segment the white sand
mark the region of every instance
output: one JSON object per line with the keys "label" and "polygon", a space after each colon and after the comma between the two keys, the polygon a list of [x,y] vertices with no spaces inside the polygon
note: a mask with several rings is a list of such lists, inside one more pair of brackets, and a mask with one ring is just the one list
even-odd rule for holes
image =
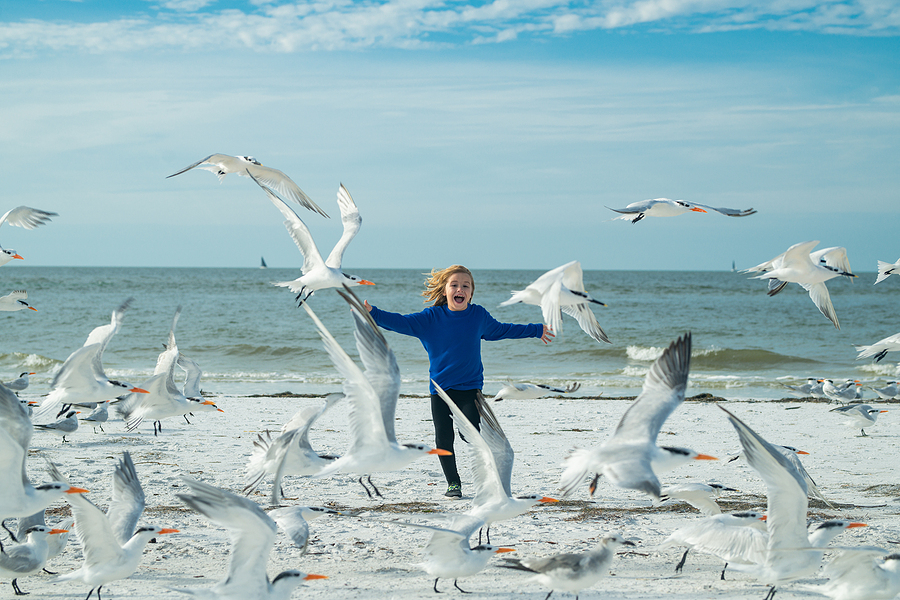
{"label": "white sand", "polygon": [[[106,434],[94,434],[86,424],[65,444],[50,434],[35,432],[28,474],[37,482],[47,480],[41,455],[52,458],[75,484],[91,490],[90,498],[103,508],[108,504],[114,463],[124,449],[131,452],[149,503],[142,522],[180,529],[181,533],[160,537],[160,543],[148,545],[141,567],[130,579],[112,583],[103,589],[103,598],[185,597],[166,587],[212,586],[226,571],[229,548],[227,534],[181,504],[174,494],[186,491],[179,479],[184,474],[238,493],[244,484],[244,466],[256,434],[267,428],[277,431],[300,406],[321,403],[319,399],[215,397],[224,412],[198,415],[189,426],[179,419],[168,419],[159,438],[146,423],[140,433],[126,434],[121,420],[105,424]],[[327,516],[312,522],[310,552],[304,557],[280,534],[269,563],[270,577],[287,568],[326,575],[330,578],[310,582],[296,591],[294,598],[435,598],[430,577],[415,566],[430,533],[368,520],[365,515],[393,518],[424,511],[453,512],[467,510],[469,497],[456,501],[443,498],[445,486],[436,458],[428,457],[399,472],[373,475],[385,501],[370,501],[352,476],[340,475],[325,479],[286,477],[287,504],[324,505],[366,512],[354,517]],[[762,598],[767,588],[737,571],[719,581],[720,561],[693,552],[681,576],[674,576],[674,566],[683,551],[674,547],[658,553],[656,547],[670,532],[700,516],[683,503],[651,508],[646,496],[601,483],[595,498],[590,500],[585,485],[565,503],[540,505],[522,517],[493,525],[492,542],[517,547],[516,557],[587,550],[604,534],[618,531],[638,545],[633,552],[622,552],[613,563],[611,576],[581,593],[581,599],[656,598]],[[897,418],[900,411],[886,412],[862,439],[823,403],[728,402],[729,408],[770,442],[798,447],[811,453],[801,459],[824,494],[841,508],[810,508],[810,519],[845,518],[867,522],[869,527],[849,530],[834,542],[845,545],[874,545],[896,550],[900,541]],[[512,492],[555,495],[564,457],[571,448],[593,446],[604,440],[630,402],[625,401],[555,398],[525,401],[507,400],[493,405],[517,453]],[[685,446],[726,459],[740,449],[737,434],[715,404],[688,401],[664,424],[660,444]],[[742,490],[723,499],[724,511],[765,506],[765,489],[755,471],[742,461],[700,461],[664,475],[663,484],[716,481]],[[496,568],[497,558],[478,576],[460,580],[460,587],[481,596],[543,600],[548,590],[530,582],[528,573]],[[429,442],[433,439],[427,398],[400,399],[397,435],[401,442]],[[342,453],[347,443],[344,405],[339,404],[316,424],[310,438],[318,450]],[[50,583],[51,576],[44,574],[21,578],[18,584],[34,598],[85,598],[89,589],[79,582]],[[50,569],[64,574],[80,566],[81,554],[73,534],[66,552],[51,562]],[[464,494],[471,493],[468,456],[458,443]],[[780,589],[778,597],[821,597],[789,584]],[[270,485],[268,481],[251,497],[265,506]],[[450,580],[441,580],[439,589],[458,596]],[[67,506],[61,501],[50,508],[57,514]],[[574,598],[557,591],[552,598]],[[8,580],[2,593],[11,597]]]}

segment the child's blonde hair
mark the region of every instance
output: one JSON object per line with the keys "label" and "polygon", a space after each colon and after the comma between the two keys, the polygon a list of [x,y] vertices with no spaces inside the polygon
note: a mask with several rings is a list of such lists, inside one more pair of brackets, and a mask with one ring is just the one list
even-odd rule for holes
{"label": "child's blonde hair", "polygon": [[466,274],[470,277],[472,284],[472,296],[474,297],[475,286],[474,277],[469,269],[461,265],[454,265],[441,270],[437,270],[433,269],[424,282],[425,288],[422,294],[426,298],[424,303],[433,302],[433,306],[440,306],[448,304],[445,293],[445,289],[447,282],[452,275],[460,273]]}

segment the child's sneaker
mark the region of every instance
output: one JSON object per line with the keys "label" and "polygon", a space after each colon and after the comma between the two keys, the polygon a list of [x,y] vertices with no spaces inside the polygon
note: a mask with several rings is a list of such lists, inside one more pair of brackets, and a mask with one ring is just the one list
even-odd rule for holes
{"label": "child's sneaker", "polygon": [[461,485],[459,484],[450,484],[446,492],[445,491],[445,496],[451,498],[462,498]]}

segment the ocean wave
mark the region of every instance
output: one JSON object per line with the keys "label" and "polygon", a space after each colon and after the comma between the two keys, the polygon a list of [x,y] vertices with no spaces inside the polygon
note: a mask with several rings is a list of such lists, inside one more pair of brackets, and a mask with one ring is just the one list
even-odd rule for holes
{"label": "ocean wave", "polygon": [[0,354],[0,369],[7,370],[15,370],[19,371],[26,369],[37,372],[44,372],[57,369],[62,363],[61,361],[37,354],[30,354],[18,352]]}
{"label": "ocean wave", "polygon": [[875,362],[861,365],[857,367],[860,371],[888,377],[896,377],[900,376],[900,363],[873,363]]}
{"label": "ocean wave", "polygon": [[[693,365],[707,369],[764,369],[770,367],[779,367],[789,364],[819,364],[818,360],[782,354],[764,349],[738,349],[712,347],[708,348],[694,348],[691,353]],[[642,362],[651,362],[657,359],[665,349],[658,347],[627,346],[626,353],[629,359]]]}

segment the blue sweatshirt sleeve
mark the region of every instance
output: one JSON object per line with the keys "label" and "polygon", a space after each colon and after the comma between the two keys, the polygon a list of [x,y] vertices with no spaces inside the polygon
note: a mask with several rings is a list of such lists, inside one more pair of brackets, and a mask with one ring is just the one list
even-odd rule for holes
{"label": "blue sweatshirt sleeve", "polygon": [[425,328],[426,323],[428,319],[424,312],[414,313],[406,315],[385,311],[373,306],[370,314],[378,326],[393,332],[420,338]]}
{"label": "blue sweatshirt sleeve", "polygon": [[543,325],[539,323],[524,324],[502,323],[498,321],[485,310],[484,327],[482,335],[482,339],[489,341],[493,341],[505,339],[541,338],[543,334]]}

